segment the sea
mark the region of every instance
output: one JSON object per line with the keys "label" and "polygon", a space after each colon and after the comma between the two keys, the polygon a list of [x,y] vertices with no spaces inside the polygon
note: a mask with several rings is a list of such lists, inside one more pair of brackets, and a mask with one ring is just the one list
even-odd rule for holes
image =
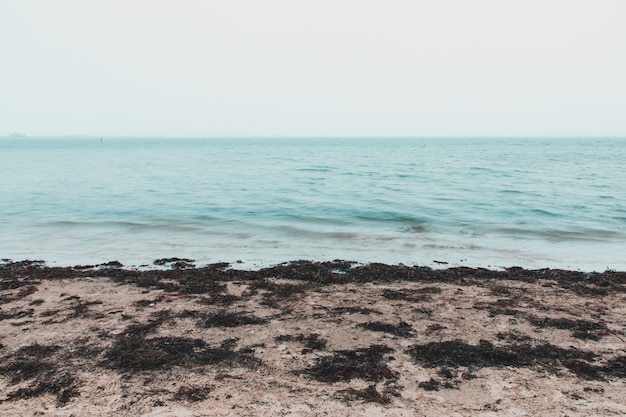
{"label": "sea", "polygon": [[131,268],[149,268],[156,259],[176,257],[194,259],[197,266],[217,262],[231,262],[234,268],[253,269],[295,260],[349,260],[361,263],[377,262],[441,268],[463,266],[497,269],[518,266],[529,268],[559,268],[586,271],[626,270],[626,138],[238,138],[0,137],[0,260],[43,260],[52,266],[95,265],[116,260]]}

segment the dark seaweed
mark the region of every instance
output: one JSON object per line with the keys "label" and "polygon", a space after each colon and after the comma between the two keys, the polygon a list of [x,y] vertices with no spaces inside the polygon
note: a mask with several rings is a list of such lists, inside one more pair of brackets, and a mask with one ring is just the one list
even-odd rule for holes
{"label": "dark seaweed", "polygon": [[57,345],[42,345],[37,343],[33,343],[33,344],[20,347],[15,354],[19,356],[25,356],[42,358],[47,357],[58,351],[61,347]]}
{"label": "dark seaweed", "polygon": [[[223,292],[223,287],[216,283],[220,281],[263,280],[267,277],[305,281],[317,286],[353,282],[396,282],[449,283],[457,285],[483,285],[493,287],[503,281],[517,281],[531,283],[551,283],[578,294],[596,296],[626,292],[626,272],[610,271],[591,273],[554,269],[529,270],[517,267],[513,267],[500,271],[477,268],[459,267],[437,270],[426,267],[372,263],[358,266],[348,261],[319,262],[297,261],[255,271],[237,271],[228,269],[229,264],[223,263],[208,265],[199,268],[177,269],[161,271],[122,270],[120,263],[111,263],[106,267],[101,266],[92,270],[72,268],[46,267],[41,261],[8,262],[0,265],[0,290],[13,289],[36,284],[43,279],[67,279],[79,276],[106,277],[119,282],[135,283],[140,286],[160,288],[168,292],[199,294]],[[403,294],[409,297],[413,294],[421,295],[416,290]]]}
{"label": "dark seaweed", "polygon": [[251,295],[257,294],[259,289],[263,291],[261,304],[274,308],[281,308],[282,304],[289,301],[292,301],[296,298],[306,293],[312,286],[312,284],[308,282],[295,284],[275,283],[265,279],[252,281],[246,294]]}
{"label": "dark seaweed", "polygon": [[438,391],[441,387],[441,382],[431,377],[429,381],[418,382],[418,386],[421,388],[427,391]]}
{"label": "dark seaweed", "polygon": [[554,318],[544,317],[542,318],[531,316],[529,318],[530,323],[535,326],[541,328],[551,327],[561,329],[572,330],[572,336],[581,339],[600,340],[601,336],[607,333],[607,326],[603,323],[584,320],[579,320],[563,318]]}
{"label": "dark seaweed", "polygon": [[184,386],[180,387],[174,395],[174,399],[178,401],[184,400],[190,402],[197,402],[205,400],[210,392],[214,389],[214,386],[207,386],[196,387],[190,386]]}
{"label": "dark seaweed", "polygon": [[202,326],[206,328],[219,327],[236,327],[246,325],[258,325],[268,323],[267,319],[249,315],[244,311],[236,312],[220,311],[213,314],[201,314]]}
{"label": "dark seaweed", "polygon": [[413,336],[414,328],[406,322],[402,321],[397,325],[380,322],[369,322],[361,324],[358,326],[364,329],[372,331],[389,333],[400,337],[409,337]]}
{"label": "dark seaweed", "polygon": [[352,388],[337,391],[335,395],[339,398],[345,401],[354,401],[361,400],[367,402],[371,402],[381,404],[389,404],[391,400],[388,395],[384,395],[377,391],[375,385],[371,385],[366,388],[359,390]]}
{"label": "dark seaweed", "polygon": [[362,307],[353,306],[351,307],[337,307],[332,309],[332,312],[336,314],[362,314],[366,315],[373,314],[381,315],[382,313],[379,311],[368,308]]}
{"label": "dark seaweed", "polygon": [[349,381],[356,378],[374,382],[378,382],[384,379],[395,380],[398,378],[398,374],[390,369],[386,364],[389,359],[388,354],[394,351],[393,349],[383,345],[373,345],[368,348],[345,351],[336,351],[333,355],[317,359],[314,365],[301,371],[295,372],[307,375],[316,380],[330,383],[342,381]]}
{"label": "dark seaweed", "polygon": [[512,331],[510,332],[500,332],[496,334],[496,337],[500,340],[505,340],[511,342],[529,342],[533,340],[531,337],[517,331]]}
{"label": "dark seaweed", "polygon": [[626,378],[626,356],[621,356],[608,361],[606,365],[602,368],[602,373],[609,377],[620,378]]}
{"label": "dark seaweed", "polygon": [[32,308],[24,310],[16,309],[18,308],[14,308],[6,312],[0,310],[0,322],[1,320],[10,319],[19,319],[27,317],[32,317],[34,313],[34,311]]}
{"label": "dark seaweed", "polygon": [[80,395],[76,379],[68,372],[59,373],[56,371],[50,371],[39,377],[31,384],[27,387],[11,392],[7,395],[7,400],[26,399],[39,396],[47,393],[56,395],[57,405],[62,406],[69,402],[71,398],[76,397]]}
{"label": "dark seaweed", "polygon": [[448,328],[438,323],[433,323],[435,324],[428,325],[425,330],[425,334],[428,335],[439,331]]}
{"label": "dark seaweed", "polygon": [[213,294],[209,297],[202,297],[195,301],[199,304],[210,305],[229,306],[240,299],[241,297],[236,296],[231,294],[226,294],[216,293],[218,294]]}
{"label": "dark seaweed", "polygon": [[156,260],[152,263],[155,265],[164,266],[168,264],[173,269],[180,269],[195,268],[195,265],[193,264],[194,260],[186,258],[178,258],[174,257],[172,258],[165,258]]}
{"label": "dark seaweed", "polygon": [[280,342],[295,341],[303,343],[305,349],[301,350],[303,354],[308,353],[315,350],[321,350],[326,349],[327,341],[323,339],[320,339],[318,334],[313,333],[308,335],[301,334],[295,335],[280,335],[274,338],[276,342]]}
{"label": "dark seaweed", "polygon": [[405,289],[401,290],[395,290],[387,289],[383,291],[382,296],[388,299],[395,300],[402,300],[412,302],[420,302],[431,301],[432,297],[428,294],[421,293],[416,290],[409,290]]}
{"label": "dark seaweed", "polygon": [[593,360],[598,356],[591,352],[582,351],[575,349],[565,349],[546,343],[535,345],[528,343],[514,343],[497,346],[488,341],[483,340],[477,345],[471,345],[459,340],[439,342],[433,342],[422,345],[413,345],[407,352],[415,362],[427,367],[435,367],[439,366],[454,367],[464,366],[471,367],[501,367],[505,366],[520,367],[533,367],[537,366],[554,367],[557,363],[572,360]]}
{"label": "dark seaweed", "polygon": [[561,364],[573,373],[582,378],[594,380],[604,380],[608,378],[626,378],[626,356],[618,357],[608,361],[605,366],[588,363],[598,359],[598,355],[588,351],[582,351],[574,348],[564,349],[547,343],[533,344],[527,342],[506,344],[499,346],[495,346],[490,342],[482,340],[478,345],[471,345],[459,340],[441,342],[434,342],[422,345],[413,345],[407,352],[415,362],[429,368],[438,367],[454,367],[465,366],[470,368],[477,367],[501,367],[505,366],[533,368],[541,368],[557,372]]}
{"label": "dark seaweed", "polygon": [[50,358],[62,349],[55,345],[44,345],[33,343],[33,344],[20,347],[14,354],[7,356],[2,359],[3,364],[0,368],[0,374],[9,376],[9,384],[13,385],[25,381],[31,381],[27,387],[21,388],[7,394],[7,400],[25,399],[39,396],[46,393],[55,394],[59,405],[63,405],[73,397],[79,395],[77,382],[71,373],[59,370],[56,362]]}
{"label": "dark seaweed", "polygon": [[0,368],[0,374],[10,376],[10,383],[15,384],[21,381],[31,379],[40,375],[44,372],[53,369],[52,363],[44,360],[59,350],[61,347],[54,345],[42,345],[36,343],[20,347],[13,355],[3,358],[2,363],[4,364]]}
{"label": "dark seaweed", "polygon": [[106,367],[123,371],[138,370],[148,370],[169,368],[173,366],[210,365],[222,364],[237,365],[252,368],[260,365],[261,361],[248,353],[242,353],[232,350],[233,344],[229,343],[216,348],[210,348],[203,340],[177,337],[167,337],[145,338],[140,335],[122,336],[116,338],[111,348],[106,352],[105,359],[101,364]]}
{"label": "dark seaweed", "polygon": [[94,305],[98,305],[103,304],[102,301],[91,301],[87,302],[80,302],[76,303],[71,307],[73,311],[67,318],[72,318],[85,317],[89,315],[89,306]]}

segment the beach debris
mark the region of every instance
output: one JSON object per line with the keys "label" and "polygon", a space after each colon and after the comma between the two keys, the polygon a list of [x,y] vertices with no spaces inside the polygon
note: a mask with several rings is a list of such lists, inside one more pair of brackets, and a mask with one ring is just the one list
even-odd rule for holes
{"label": "beach debris", "polygon": [[303,370],[295,371],[295,373],[307,375],[318,381],[332,383],[342,381],[349,381],[355,378],[375,382],[379,382],[385,379],[392,380],[396,380],[398,376],[397,372],[391,370],[386,364],[390,359],[389,354],[395,350],[385,345],[373,345],[367,348],[352,350],[347,350],[335,351],[332,356],[327,356],[317,359],[313,365]]}
{"label": "beach debris", "polygon": [[600,340],[603,336],[609,333],[607,326],[603,323],[586,320],[578,319],[543,317],[529,316],[528,319],[531,324],[537,327],[542,328],[551,327],[561,329],[572,330],[572,336],[581,339],[587,339],[596,341]]}
{"label": "beach debris", "polygon": [[434,333],[441,331],[439,330],[447,329],[447,327],[442,325],[438,323],[433,323],[435,324],[431,324],[426,327],[425,332],[426,335],[430,335]]}
{"label": "beach debris", "polygon": [[365,402],[371,402],[381,404],[389,404],[391,400],[388,394],[382,394],[378,392],[375,385],[369,385],[368,387],[359,390],[352,388],[337,391],[335,395],[336,398],[346,401],[356,401],[361,400]]}
{"label": "beach debris", "polygon": [[275,341],[279,343],[283,342],[292,341],[296,341],[302,343],[304,347],[301,352],[303,354],[309,353],[316,350],[323,350],[326,348],[327,342],[325,339],[320,339],[318,334],[312,333],[308,335],[301,334],[295,335],[280,335],[275,337]]}
{"label": "beach debris", "polygon": [[59,373],[55,370],[46,373],[35,379],[29,386],[20,388],[7,394],[7,400],[26,399],[40,396],[44,394],[51,394],[56,395],[57,402],[57,406],[61,407],[71,400],[71,398],[79,396],[78,383],[71,373],[67,372],[63,372]]}
{"label": "beach debris", "polygon": [[364,307],[354,306],[350,306],[348,307],[336,307],[331,310],[333,314],[359,314],[370,315],[370,314],[383,315],[380,311]]}
{"label": "beach debris", "polygon": [[418,363],[426,367],[439,367],[443,366],[450,367],[468,366],[477,367],[494,367],[511,366],[515,367],[552,366],[558,361],[578,359],[593,360],[598,356],[594,353],[575,349],[565,349],[546,343],[533,344],[529,343],[514,343],[497,346],[487,340],[481,340],[478,345],[472,345],[458,339],[448,341],[427,343],[422,345],[414,345],[407,350],[408,354]]}
{"label": "beach debris", "polygon": [[[336,260],[331,262],[320,262],[300,260],[254,271],[241,271],[229,269],[229,263],[215,263],[196,268],[186,268],[166,270],[148,270],[122,269],[123,265],[116,261],[100,265],[95,270],[84,270],[72,268],[48,267],[41,261],[8,262],[0,264],[0,290],[36,284],[43,279],[69,279],[77,276],[106,277],[119,282],[133,283],[140,286],[160,288],[167,292],[178,292],[192,294],[215,293],[220,287],[215,283],[243,279],[253,281],[273,277],[277,279],[304,281],[317,286],[355,282],[403,282],[450,283],[461,286],[474,284],[496,286],[502,281],[515,281],[556,285],[580,295],[601,296],[616,292],[626,293],[626,272],[608,270],[600,273],[593,273],[556,269],[543,269],[531,270],[515,267],[499,270],[481,268],[455,267],[444,269],[434,269],[423,266],[389,265],[377,263],[361,265],[351,261]],[[388,299],[416,296],[416,301],[425,300],[417,290],[397,294],[387,293]],[[164,261],[191,263],[186,258],[164,258]],[[504,295],[505,289],[495,289]],[[422,291],[422,296],[429,293]]]}
{"label": "beach debris", "polygon": [[182,269],[195,268],[194,264],[195,260],[186,258],[179,258],[174,257],[170,258],[157,259],[152,263],[155,265],[160,266],[164,266],[169,264],[169,267],[173,269]]}
{"label": "beach debris", "polygon": [[499,340],[505,340],[509,342],[529,342],[533,341],[533,338],[529,336],[518,331],[512,331],[508,332],[498,332],[495,337]]}
{"label": "beach debris", "polygon": [[71,372],[59,369],[59,362],[51,358],[60,351],[62,347],[55,345],[43,345],[35,343],[18,348],[16,352],[1,359],[0,374],[8,377],[9,384],[14,385],[27,381],[28,385],[6,394],[8,400],[26,399],[40,396],[46,393],[56,395],[58,405],[62,406],[72,398],[79,395],[78,383]]}
{"label": "beach debris", "polygon": [[0,368],[0,374],[10,376],[9,383],[14,384],[39,376],[43,372],[53,369],[52,363],[44,360],[60,349],[60,347],[55,345],[48,346],[35,343],[20,348],[12,355],[5,357],[2,361],[3,365]]}
{"label": "beach debris", "polygon": [[397,336],[406,338],[414,336],[414,331],[413,327],[409,324],[403,321],[396,325],[391,324],[378,321],[373,322],[369,322],[363,323],[358,325],[358,327],[371,331],[388,333]]}
{"label": "beach debris", "polygon": [[236,365],[251,368],[260,366],[261,361],[249,352],[237,352],[233,349],[236,343],[231,339],[227,339],[221,346],[212,348],[204,340],[171,336],[146,338],[146,334],[151,330],[140,327],[132,327],[116,337],[112,346],[105,354],[105,358],[101,365],[110,368],[122,371],[139,370],[147,370],[167,368],[174,366],[190,366],[223,364]]}
{"label": "beach debris", "polygon": [[382,294],[383,297],[392,300],[400,300],[412,302],[424,302],[431,301],[432,297],[429,292],[424,293],[424,292],[417,290],[411,290],[407,289],[397,290],[385,289]]}
{"label": "beach debris", "polygon": [[222,294],[226,292],[226,285],[218,282],[210,277],[206,277],[201,275],[184,275],[180,276],[174,275],[174,277],[180,284],[172,290],[168,292],[178,292],[184,294]]}
{"label": "beach debris", "polygon": [[241,297],[230,294],[215,293],[207,297],[199,297],[196,301],[197,304],[210,305],[217,305],[225,307],[231,305],[237,301],[241,299]]}
{"label": "beach debris", "polygon": [[111,261],[107,263],[103,263],[96,266],[99,268],[106,269],[118,269],[123,268],[124,265],[120,262],[116,260],[117,261]]}
{"label": "beach debris", "polygon": [[430,380],[428,381],[423,381],[418,383],[418,386],[423,389],[427,391],[438,391],[441,387],[441,382],[434,378],[430,378]]}
{"label": "beach debris", "polygon": [[222,310],[215,313],[198,313],[194,315],[202,320],[201,321],[202,327],[208,328],[217,327],[235,327],[247,325],[258,325],[267,323],[269,319],[249,315],[249,313],[244,311],[229,312],[229,311]]}
{"label": "beach debris", "polygon": [[531,343],[526,341],[519,343],[513,343],[497,346],[490,342],[482,339],[478,345],[471,345],[460,340],[443,341],[411,346],[407,352],[415,362],[427,368],[441,367],[450,368],[466,367],[471,368],[494,367],[520,367],[542,369],[557,373],[561,365],[581,378],[594,380],[603,380],[607,378],[626,378],[626,356],[618,357],[608,361],[605,365],[596,365],[592,363],[600,357],[596,353],[571,348],[565,349],[543,342]]}
{"label": "beach debris", "polygon": [[0,304],[5,304],[19,300],[25,298],[25,297],[34,293],[38,290],[37,286],[32,285],[31,281],[26,281],[12,280],[10,281],[0,282],[0,290],[14,290],[12,291],[5,291],[5,294],[0,294]]}
{"label": "beach debris", "polygon": [[298,260],[281,264],[273,267],[263,269],[265,276],[272,276],[282,279],[292,279],[305,281],[325,285],[336,283],[341,283],[350,282],[350,273],[355,262],[339,260],[328,262],[318,262],[302,260]]}
{"label": "beach debris", "polygon": [[198,402],[203,401],[207,398],[209,393],[214,390],[215,387],[212,385],[204,385],[202,386],[181,386],[176,392],[173,397],[176,401]]}
{"label": "beach debris", "polygon": [[245,295],[249,297],[258,294],[262,291],[262,299],[261,304],[274,308],[280,309],[284,303],[294,301],[305,293],[314,286],[309,282],[301,282],[296,284],[286,283],[278,283],[268,279],[260,279],[252,281],[247,290]]}
{"label": "beach debris", "polygon": [[27,309],[12,308],[6,312],[0,309],[0,321],[2,320],[15,319],[19,319],[27,317],[32,317],[34,313],[34,309],[31,308]]}

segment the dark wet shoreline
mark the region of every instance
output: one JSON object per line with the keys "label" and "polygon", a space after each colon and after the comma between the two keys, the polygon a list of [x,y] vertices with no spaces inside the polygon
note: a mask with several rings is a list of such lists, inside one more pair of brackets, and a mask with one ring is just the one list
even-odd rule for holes
{"label": "dark wet shoreline", "polygon": [[298,260],[256,270],[231,269],[229,263],[217,263],[196,267],[191,259],[168,258],[154,261],[155,265],[170,269],[146,270],[128,269],[116,261],[98,265],[79,265],[72,267],[58,267],[48,266],[42,261],[5,261],[0,267],[1,289],[21,287],[37,280],[62,279],[81,277],[101,277],[142,286],[153,287],[185,294],[201,294],[208,291],[212,283],[236,280],[262,280],[268,277],[307,282],[311,285],[321,285],[374,282],[398,282],[447,283],[458,285],[481,285],[488,282],[501,281],[518,281],[528,283],[542,283],[547,281],[576,293],[600,296],[626,292],[626,271],[585,272],[557,269],[525,269],[521,267],[511,267],[503,270],[463,267],[453,267],[445,269],[434,269],[422,266],[391,265],[376,263],[362,265],[355,262],[340,260],[325,262]]}

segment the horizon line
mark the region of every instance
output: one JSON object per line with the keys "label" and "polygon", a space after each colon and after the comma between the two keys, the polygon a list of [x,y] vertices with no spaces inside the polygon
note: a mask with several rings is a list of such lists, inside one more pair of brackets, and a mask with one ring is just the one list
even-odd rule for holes
{"label": "horizon line", "polygon": [[150,138],[161,139],[626,139],[626,135],[167,135],[159,134],[125,135],[100,135],[88,134],[32,135],[11,133],[0,137],[0,139],[29,139],[37,138],[42,139],[46,138],[105,139],[146,139]]}

